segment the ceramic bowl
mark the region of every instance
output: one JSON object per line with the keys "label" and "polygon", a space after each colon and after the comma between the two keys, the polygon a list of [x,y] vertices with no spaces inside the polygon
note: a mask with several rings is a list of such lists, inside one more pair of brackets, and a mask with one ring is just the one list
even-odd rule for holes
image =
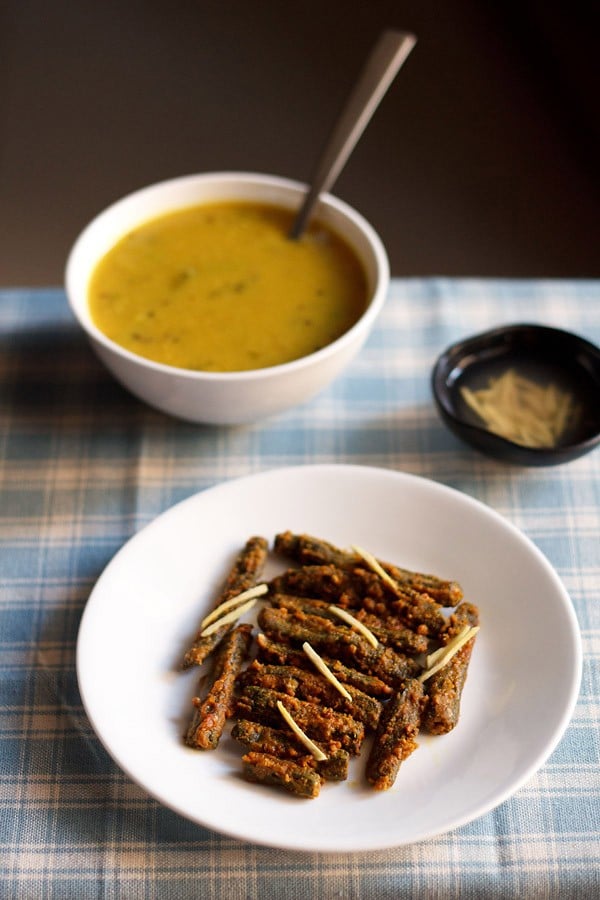
{"label": "ceramic bowl", "polygon": [[[478,450],[503,461],[526,466],[542,466],[568,462],[588,452],[600,444],[600,349],[582,337],[566,331],[541,325],[524,323],[501,327],[461,340],[447,348],[438,359],[432,372],[432,389],[437,408],[444,422],[455,435]],[[552,447],[529,447],[513,442],[487,430],[462,398],[461,389],[465,385],[476,388],[485,385],[490,377],[510,368],[541,382],[555,382],[569,392],[579,411],[576,425],[565,433]]]}
{"label": "ceramic bowl", "polygon": [[67,295],[73,312],[98,356],[118,381],[144,402],[166,413],[195,423],[224,424],[251,422],[280,412],[307,400],[324,388],[347,366],[363,345],[385,300],[389,283],[389,263],[382,242],[370,224],[355,210],[332,195],[322,194],[316,216],[338,233],[353,249],[362,263],[366,274],[369,296],[365,311],[353,327],[332,343],[311,354],[288,363],[249,371],[216,373],[182,369],[159,364],[132,353],[107,338],[92,322],[88,306],[88,285],[96,264],[126,233],[148,220],[190,205],[233,200],[264,202],[295,210],[300,206],[307,185],[275,176],[234,172],[219,172],[180,177],[144,188],[123,198],[99,214],[81,233],[69,254],[65,278]]}

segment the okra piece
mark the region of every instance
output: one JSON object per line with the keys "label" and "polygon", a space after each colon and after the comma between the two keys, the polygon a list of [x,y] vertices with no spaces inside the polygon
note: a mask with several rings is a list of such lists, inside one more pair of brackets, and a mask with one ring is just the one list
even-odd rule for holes
{"label": "okra piece", "polygon": [[272,639],[262,632],[259,632],[256,639],[257,645],[257,659],[262,662],[283,665],[289,665],[301,668],[309,668],[310,663],[307,656],[301,648],[292,646]]}
{"label": "okra piece", "polygon": [[[458,724],[462,693],[466,679],[470,660],[476,637],[473,637],[457,651],[447,664],[426,681],[427,704],[423,718],[423,725],[431,734],[444,734],[449,732]],[[465,625],[474,626],[479,625],[479,612],[475,605],[463,601],[450,618],[448,625],[448,635],[453,638]]]}
{"label": "okra piece", "polygon": [[384,604],[373,602],[370,597],[365,598],[363,605],[364,609],[377,615],[384,616],[392,614],[407,625],[410,629],[422,634],[434,637],[440,635],[446,627],[447,621],[442,612],[442,607],[427,594],[406,586],[399,588],[394,598]]}
{"label": "okra piece", "polygon": [[332,709],[346,713],[364,724],[367,729],[375,730],[379,721],[382,703],[350,685],[346,688],[353,698],[349,701],[322,674],[291,666],[263,664],[255,660],[241,675],[238,681],[243,686],[253,684],[284,693],[317,704],[321,703]]}
{"label": "okra piece", "polygon": [[357,565],[352,568],[342,569],[333,565],[305,565],[301,568],[287,570],[269,583],[270,590],[276,593],[289,594],[311,598],[318,598],[351,609],[358,608],[363,605],[365,598],[382,603],[395,597],[397,593],[378,574],[367,568],[362,560],[357,556]]}
{"label": "okra piece", "polygon": [[[261,574],[267,557],[268,543],[263,537],[253,536],[246,543],[244,547],[237,557],[214,604],[215,609],[223,603],[254,586]],[[235,627],[233,622],[217,629],[209,635],[202,636],[202,628],[198,632],[193,643],[184,656],[183,668],[201,664],[218,645],[223,637]]]}
{"label": "okra piece", "polygon": [[[322,656],[323,660],[340,681],[346,685],[355,687],[362,691],[370,696],[385,699],[392,694],[393,688],[378,677],[347,666],[339,661],[330,657]],[[304,652],[289,645],[272,640],[263,633],[257,635],[258,657],[261,662],[308,668],[310,664]]]}
{"label": "okra piece", "polygon": [[[364,559],[354,552],[341,549],[325,541],[306,534],[295,534],[286,530],[275,537],[274,547],[277,552],[304,565],[314,565],[331,564],[343,569],[351,569],[364,564]],[[383,569],[399,584],[426,593],[444,606],[455,606],[463,598],[462,589],[457,582],[440,578],[436,576],[409,570],[384,561],[378,560]]]}
{"label": "okra piece", "polygon": [[274,542],[274,551],[303,565],[322,564],[329,564],[343,568],[351,564],[355,564],[358,558],[356,554],[345,551],[328,542],[306,534],[297,534],[288,531],[276,534]]}
{"label": "okra piece", "polygon": [[383,619],[364,610],[360,610],[355,613],[355,617],[361,622],[383,643],[401,652],[416,655],[427,652],[429,644],[427,637],[409,628],[400,620],[394,617]]}
{"label": "okra piece", "polygon": [[330,669],[337,678],[348,687],[353,686],[373,697],[387,699],[393,692],[393,688],[377,676],[354,669],[335,659],[322,657]]}
{"label": "okra piece", "polygon": [[459,583],[453,580],[446,580],[433,575],[411,571],[388,563],[382,563],[382,567],[402,589],[407,587],[422,593],[428,594],[431,598],[444,607],[454,607],[463,599],[463,592]]}
{"label": "okra piece", "polygon": [[296,796],[313,799],[319,795],[321,786],[321,779],[318,773],[312,768],[301,765],[289,759],[282,759],[268,754],[255,751],[251,751],[242,757],[244,778],[252,782],[277,786],[283,788]]}
{"label": "okra piece", "polygon": [[293,733],[244,719],[238,719],[231,732],[232,738],[249,750],[253,750],[282,758],[295,760],[301,764],[315,769],[323,779],[331,781],[347,780],[350,754],[334,742],[316,745],[328,756],[326,760],[318,761],[311,755],[307,755],[306,749]]}
{"label": "okra piece", "polygon": [[[326,600],[310,597],[299,596],[283,593],[274,593],[269,595],[270,605],[276,608],[289,610],[293,613],[298,612],[321,617],[329,620],[340,626],[340,618],[332,607],[347,609],[347,605],[341,604],[331,599]],[[356,615],[355,609],[352,614]]]}
{"label": "okra piece", "polygon": [[398,691],[384,708],[366,766],[366,776],[369,783],[377,790],[388,790],[394,783],[401,764],[417,747],[416,737],[420,727],[424,693],[422,683],[417,680],[411,679]]}
{"label": "okra piece", "polygon": [[357,755],[363,742],[365,730],[364,725],[345,713],[338,712],[329,708],[295,698],[280,692],[253,685],[247,685],[237,703],[237,716],[277,727],[283,722],[276,704],[279,699],[299,726],[309,738],[317,742],[327,743],[333,741],[339,742],[340,746],[353,755]]}
{"label": "okra piece", "polygon": [[455,637],[466,625],[473,627],[479,625],[479,610],[476,605],[465,601],[458,606],[447,621],[446,633],[449,639]]}
{"label": "okra piece", "polygon": [[237,677],[248,655],[251,639],[252,626],[244,624],[237,627],[224,638],[217,652],[210,686],[203,701],[198,697],[193,697],[194,713],[185,737],[186,744],[196,749],[205,750],[215,749],[218,744],[226,722],[232,711],[234,690]]}
{"label": "okra piece", "polygon": [[278,641],[291,642],[299,646],[307,640],[319,654],[336,658],[349,665],[377,676],[387,683],[394,684],[421,671],[422,667],[416,660],[397,653],[391,648],[380,645],[376,649],[361,635],[344,625],[339,626],[321,617],[308,615],[299,611],[292,613],[287,610],[265,607],[259,615],[259,623],[264,632],[270,637]]}
{"label": "okra piece", "polygon": [[350,573],[333,565],[306,565],[301,568],[287,570],[280,575],[275,577],[269,584],[270,591],[276,594],[286,594],[301,597],[316,598],[350,608],[359,607],[365,590],[363,585],[357,584]]}
{"label": "okra piece", "polygon": [[269,599],[270,603],[273,607],[295,611],[296,610],[309,614],[321,616],[332,621],[339,623],[339,619],[330,609],[331,601],[323,600],[310,597],[298,596],[285,593],[275,592],[269,594]]}
{"label": "okra piece", "polygon": [[376,573],[357,565],[354,569],[345,571],[330,565],[313,565],[287,571],[270,582],[269,586],[274,595],[272,601],[274,605],[291,606],[292,602],[284,598],[297,596],[296,606],[300,606],[300,597],[306,598],[307,603],[316,604],[332,603],[350,609],[363,608],[386,619],[392,610],[405,618],[405,626],[412,630],[422,626],[423,632],[435,635],[444,627],[446,621],[441,611],[443,607],[423,590],[417,590],[407,582],[398,585],[397,589],[393,589]]}

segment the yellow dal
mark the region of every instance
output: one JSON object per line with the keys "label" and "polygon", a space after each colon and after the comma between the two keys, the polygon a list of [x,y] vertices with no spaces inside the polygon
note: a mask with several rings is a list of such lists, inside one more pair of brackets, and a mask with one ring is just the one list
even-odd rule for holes
{"label": "yellow dal", "polygon": [[233,371],[269,367],[302,357],[332,342],[349,329],[363,313],[367,299],[366,276],[357,257],[341,238],[319,223],[313,225],[298,242],[286,238],[295,214],[275,206],[243,202],[192,206],[145,223],[117,243],[98,264],[90,282],[89,301],[93,321],[106,336],[134,353],[171,366],[208,371]]}

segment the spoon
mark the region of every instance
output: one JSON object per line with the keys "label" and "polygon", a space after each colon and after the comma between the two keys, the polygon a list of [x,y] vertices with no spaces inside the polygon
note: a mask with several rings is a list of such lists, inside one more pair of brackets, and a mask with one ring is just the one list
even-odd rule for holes
{"label": "spoon", "polygon": [[376,42],[324,148],[309,188],[289,235],[290,239],[298,239],[305,229],[320,194],[329,190],[338,176],[392,81],[416,43],[416,37],[410,33],[393,30],[385,30]]}

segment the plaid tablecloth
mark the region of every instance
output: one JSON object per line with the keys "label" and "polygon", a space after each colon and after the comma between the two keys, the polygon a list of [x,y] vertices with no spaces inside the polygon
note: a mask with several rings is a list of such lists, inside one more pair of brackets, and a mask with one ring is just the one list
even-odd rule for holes
{"label": "plaid tablecloth", "polygon": [[[0,898],[33,898],[262,898],[462,898],[594,898],[600,891],[600,451],[556,468],[526,469],[493,462],[462,445],[442,426],[432,405],[428,376],[436,356],[450,341],[495,325],[521,321],[556,324],[600,343],[600,282],[433,280],[395,280],[384,311],[367,345],[342,377],[310,403],[257,425],[225,428],[199,427],[173,420],[142,405],[118,386],[99,364],[72,319],[61,289],[0,291]],[[431,840],[393,850],[354,855],[293,853],[241,843],[194,825],[157,804],[121,772],[100,745],[82,709],[74,666],[78,624],[91,588],[110,558],[133,533],[175,502],[226,479],[284,465],[345,461],[414,473],[452,486],[489,504],[530,536],[557,569],[572,599],[583,635],[584,665],[581,693],[570,727],[545,766],[509,800],[471,824]]]}

